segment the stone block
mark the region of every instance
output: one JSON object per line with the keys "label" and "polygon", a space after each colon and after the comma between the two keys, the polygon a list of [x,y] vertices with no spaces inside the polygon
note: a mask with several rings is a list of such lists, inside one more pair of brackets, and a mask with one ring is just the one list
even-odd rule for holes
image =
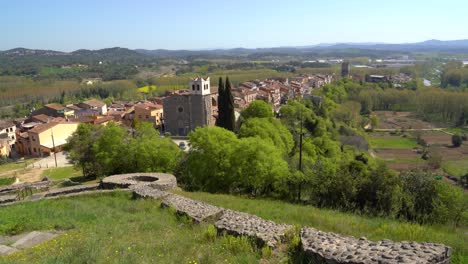
{"label": "stone block", "polygon": [[241,212],[229,210],[225,210],[222,216],[215,224],[215,226],[219,232],[226,232],[229,234],[239,236],[247,236],[255,238],[262,245],[260,246],[266,245],[273,248],[277,246],[280,242],[284,240],[286,232],[293,229],[293,226],[284,224],[278,224],[272,221],[263,219],[257,216]]}
{"label": "stone block", "polygon": [[202,222],[216,221],[223,212],[223,209],[206,203],[194,200],[179,195],[171,194],[164,197],[161,203],[162,206],[169,207],[174,207],[178,213],[186,215],[192,219],[197,223]]}
{"label": "stone block", "polygon": [[50,233],[44,232],[34,231],[29,233],[15,242],[12,246],[18,249],[20,249],[29,248],[44,242],[52,239],[58,236],[57,234]]}
{"label": "stone block", "polygon": [[405,241],[399,242],[394,242],[390,240],[384,240],[375,242],[367,240],[366,238],[357,238],[339,235],[334,233],[325,232],[309,227],[303,227],[301,230],[301,247],[310,261],[314,261],[320,263],[436,263],[440,264],[450,262],[451,248],[441,244],[409,242]]}

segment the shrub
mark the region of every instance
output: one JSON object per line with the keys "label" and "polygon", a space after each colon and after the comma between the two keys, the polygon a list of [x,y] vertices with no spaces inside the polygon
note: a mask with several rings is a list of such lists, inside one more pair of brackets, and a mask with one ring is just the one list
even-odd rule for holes
{"label": "shrub", "polygon": [[210,224],[207,228],[204,233],[204,236],[205,240],[210,241],[214,241],[217,235],[217,231],[214,225]]}
{"label": "shrub", "polygon": [[462,141],[463,141],[461,136],[458,134],[456,134],[452,136],[452,143],[454,147],[458,147],[462,145]]}

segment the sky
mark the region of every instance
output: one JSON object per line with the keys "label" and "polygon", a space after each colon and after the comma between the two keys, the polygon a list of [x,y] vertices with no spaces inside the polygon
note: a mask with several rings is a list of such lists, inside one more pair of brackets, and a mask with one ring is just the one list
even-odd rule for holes
{"label": "sky", "polygon": [[266,0],[235,0],[231,1],[215,0],[0,0],[0,51],[19,47],[68,51],[80,49],[97,49],[113,47],[124,47],[132,49],[174,49],[252,48],[313,45],[322,43],[367,42],[403,43],[424,41],[430,39],[451,40],[468,38],[468,29],[467,0]]}

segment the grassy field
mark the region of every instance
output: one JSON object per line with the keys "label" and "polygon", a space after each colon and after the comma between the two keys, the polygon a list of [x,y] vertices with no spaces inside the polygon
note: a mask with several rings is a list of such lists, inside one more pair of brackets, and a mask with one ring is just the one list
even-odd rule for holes
{"label": "grassy field", "polygon": [[[0,257],[0,263],[258,263],[262,257],[261,250],[254,248],[246,239],[235,239],[223,236],[215,237],[206,231],[210,229],[206,224],[194,225],[185,219],[176,217],[171,210],[160,209],[159,202],[152,200],[131,200],[131,193],[120,192],[25,203],[0,208],[0,235],[11,235],[36,230],[56,230],[64,233],[57,239],[6,257]],[[466,228],[457,228],[445,226],[429,226],[400,222],[395,220],[380,218],[371,218],[329,210],[318,209],[311,206],[295,205],[283,202],[259,199],[252,199],[234,196],[199,193],[177,192],[183,195],[223,207],[255,214],[264,218],[300,226],[306,225],[328,231],[359,237],[363,236],[375,240],[381,239],[427,241],[444,243],[453,247],[455,252],[451,263],[465,263],[468,259],[468,251],[466,245]],[[263,263],[277,263],[287,260],[285,253],[265,259]]]}
{"label": "grassy field", "polygon": [[48,177],[53,180],[59,180],[69,178],[78,177],[82,176],[82,171],[76,169],[72,166],[66,166],[68,167],[53,168],[45,170],[42,175]]}
{"label": "grassy field", "polygon": [[[0,207],[0,235],[13,234],[36,230],[49,230],[54,229],[65,233],[59,237],[40,245],[6,257],[0,257],[0,263],[144,263],[258,263],[261,257],[260,250],[254,249],[247,240],[212,236],[207,233],[207,225],[194,225],[183,219],[177,218],[171,210],[161,209],[158,202],[151,200],[131,200],[131,193],[116,192],[114,193],[26,203],[5,207]],[[270,263],[279,263],[275,260]]]}
{"label": "grassy field", "polygon": [[468,158],[461,160],[450,160],[443,162],[442,167],[445,172],[451,175],[455,176],[460,177],[468,173]]}
{"label": "grassy field", "polygon": [[295,205],[288,203],[277,201],[244,198],[226,195],[199,193],[178,192],[181,194],[191,198],[207,202],[218,206],[250,213],[255,214],[264,218],[279,222],[302,226],[311,226],[325,231],[360,237],[364,236],[372,240],[389,239],[396,241],[411,240],[422,242],[426,241],[442,243],[452,246],[455,250],[455,254],[452,263],[468,263],[468,252],[466,231],[468,232],[467,227],[457,228],[446,226],[432,226],[401,222],[396,220],[381,218],[371,218],[332,210],[320,209],[310,206]]}
{"label": "grassy field", "polygon": [[15,182],[15,178],[13,177],[9,177],[11,178],[0,178],[0,186],[4,186],[13,184]]}
{"label": "grassy field", "polygon": [[0,165],[0,175],[1,175],[8,172],[17,170],[22,169],[23,169],[29,164],[36,162],[39,159],[35,158],[30,159],[24,160],[24,162],[11,162],[3,164]]}
{"label": "grassy field", "polygon": [[374,148],[391,149],[411,149],[419,146],[416,142],[415,140],[409,138],[399,137],[371,137],[369,141],[370,145]]}

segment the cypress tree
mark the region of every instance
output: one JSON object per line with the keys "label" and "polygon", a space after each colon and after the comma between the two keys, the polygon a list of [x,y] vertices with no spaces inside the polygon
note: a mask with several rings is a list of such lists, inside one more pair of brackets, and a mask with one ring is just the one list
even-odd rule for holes
{"label": "cypress tree", "polygon": [[222,77],[219,77],[218,90],[218,117],[216,121],[216,126],[225,127],[223,126],[224,120],[224,115],[225,111],[223,108],[225,105],[224,101],[225,93],[225,89]]}
{"label": "cypress tree", "polygon": [[224,90],[223,98],[225,106],[224,105],[223,109],[225,112],[224,114],[225,122],[223,126],[226,130],[227,129],[231,131],[234,131],[236,126],[235,122],[234,105],[234,101],[233,96],[231,90],[231,84],[229,80],[229,77],[226,77],[226,86]]}

